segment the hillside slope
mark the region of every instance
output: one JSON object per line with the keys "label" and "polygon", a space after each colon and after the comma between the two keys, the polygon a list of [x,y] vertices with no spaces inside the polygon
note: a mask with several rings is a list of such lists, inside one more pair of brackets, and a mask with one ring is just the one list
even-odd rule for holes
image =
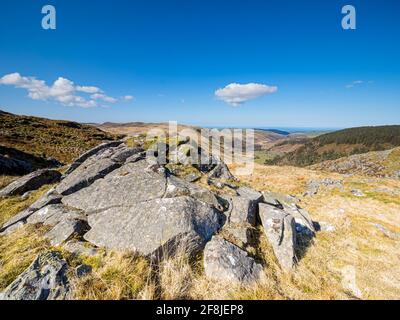
{"label": "hillside slope", "polygon": [[0,155],[13,158],[17,155],[22,158],[26,157],[28,161],[36,159],[33,163],[35,167],[42,167],[47,158],[52,158],[62,163],[69,163],[74,159],[87,150],[104,141],[115,139],[115,136],[92,126],[79,124],[75,122],[56,120],[52,120],[36,117],[15,115],[7,112],[0,111]]}
{"label": "hillside slope", "polygon": [[350,156],[333,160],[326,161],[310,166],[310,169],[327,171],[345,174],[355,174],[379,177],[385,177],[400,178],[400,148],[395,148],[390,150],[369,152],[364,154]]}
{"label": "hillside slope", "polygon": [[314,138],[306,142],[302,147],[298,148],[294,151],[273,159],[267,164],[283,165],[308,166],[328,160],[332,160],[356,154],[360,154],[372,151],[381,151],[391,149],[400,146],[400,125],[393,126],[363,127],[346,129],[322,135]]}

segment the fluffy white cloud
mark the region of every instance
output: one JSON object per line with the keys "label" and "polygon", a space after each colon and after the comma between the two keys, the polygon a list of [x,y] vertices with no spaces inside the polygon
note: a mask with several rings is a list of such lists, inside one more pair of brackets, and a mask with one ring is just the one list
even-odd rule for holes
{"label": "fluffy white cloud", "polygon": [[102,92],[98,87],[90,86],[77,86],[76,89],[78,91],[91,94],[97,93],[101,93]]}
{"label": "fluffy white cloud", "polygon": [[[100,88],[92,86],[76,86],[71,80],[61,77],[59,77],[50,87],[42,80],[38,80],[33,77],[26,77],[22,76],[18,73],[13,73],[3,76],[0,80],[0,85],[9,85],[18,88],[22,88],[28,91],[28,97],[35,100],[52,100],[67,106],[76,106],[86,108],[95,107],[99,106],[99,101],[115,104],[119,100],[105,94]],[[90,97],[84,97],[78,94],[81,93],[90,94]]]}
{"label": "fluffy white cloud", "polygon": [[233,106],[239,106],[244,103],[250,100],[258,98],[265,95],[270,94],[277,92],[278,88],[275,86],[270,86],[263,84],[251,83],[245,84],[231,83],[225,87],[216,91],[215,95],[218,99],[228,103]]}

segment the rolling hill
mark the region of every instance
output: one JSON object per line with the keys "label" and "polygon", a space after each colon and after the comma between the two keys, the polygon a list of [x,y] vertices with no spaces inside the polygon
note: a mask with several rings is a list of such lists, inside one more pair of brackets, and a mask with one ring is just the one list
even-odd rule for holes
{"label": "rolling hill", "polygon": [[0,111],[0,157],[17,161],[25,161],[31,164],[34,169],[48,166],[50,162],[70,163],[74,159],[87,150],[95,146],[104,141],[110,140],[114,140],[116,136],[89,125],[85,125],[70,121],[52,120],[36,117],[15,115],[7,112]]}
{"label": "rolling hill", "polygon": [[[392,126],[362,127],[346,129],[322,135],[309,140],[305,141],[304,145],[293,151],[267,161],[267,164],[282,165],[291,165],[303,167],[312,165],[329,160],[334,160],[352,155],[366,153],[372,151],[379,151],[388,150],[400,146],[400,125],[394,125]],[[281,145],[287,144],[298,143],[298,141],[284,141]]]}

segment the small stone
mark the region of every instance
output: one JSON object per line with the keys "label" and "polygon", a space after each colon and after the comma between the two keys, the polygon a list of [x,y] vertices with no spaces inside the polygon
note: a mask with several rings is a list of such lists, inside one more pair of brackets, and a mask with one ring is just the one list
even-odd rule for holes
{"label": "small stone", "polygon": [[208,242],[204,251],[204,267],[206,275],[209,279],[228,283],[247,284],[251,284],[262,278],[263,273],[263,269],[261,265],[255,262],[253,258],[249,256],[247,252],[218,236],[214,236],[210,242]]}
{"label": "small stone", "polygon": [[75,269],[75,273],[78,278],[80,278],[84,277],[88,275],[92,272],[92,268],[91,266],[82,264],[82,265],[77,266]]}

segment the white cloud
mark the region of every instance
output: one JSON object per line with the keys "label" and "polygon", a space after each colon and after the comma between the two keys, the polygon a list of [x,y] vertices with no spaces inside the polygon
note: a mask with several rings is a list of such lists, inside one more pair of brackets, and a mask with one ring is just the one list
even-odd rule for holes
{"label": "white cloud", "polygon": [[91,94],[91,99],[96,100],[101,100],[108,103],[116,103],[118,101],[117,99],[106,95],[101,93],[97,93],[92,95]]}
{"label": "white cloud", "polygon": [[346,85],[345,87],[348,89],[350,89],[361,85],[368,84],[372,84],[375,82],[371,80],[370,81],[356,80],[351,83]]}
{"label": "white cloud", "polygon": [[[86,108],[95,107],[99,106],[98,100],[108,103],[114,104],[119,100],[105,94],[104,91],[97,87],[93,86],[76,86],[73,81],[62,77],[60,77],[50,86],[47,85],[45,81],[36,79],[35,77],[26,77],[22,76],[18,73],[13,73],[3,76],[0,80],[0,85],[8,85],[27,90],[28,94],[28,97],[34,100],[52,100],[67,106],[76,106]],[[90,97],[83,97],[78,93],[91,94]]]}
{"label": "white cloud", "polygon": [[134,100],[134,97],[130,95],[127,95],[123,97],[123,100],[128,101],[130,101]]}
{"label": "white cloud", "polygon": [[239,106],[246,102],[260,97],[265,95],[270,94],[277,92],[278,88],[275,86],[270,86],[263,84],[251,83],[245,84],[231,83],[225,87],[216,91],[215,95],[218,99],[223,101],[233,106]]}
{"label": "white cloud", "polygon": [[98,87],[90,86],[77,86],[76,89],[78,91],[91,94],[97,93],[101,93],[102,92]]}

